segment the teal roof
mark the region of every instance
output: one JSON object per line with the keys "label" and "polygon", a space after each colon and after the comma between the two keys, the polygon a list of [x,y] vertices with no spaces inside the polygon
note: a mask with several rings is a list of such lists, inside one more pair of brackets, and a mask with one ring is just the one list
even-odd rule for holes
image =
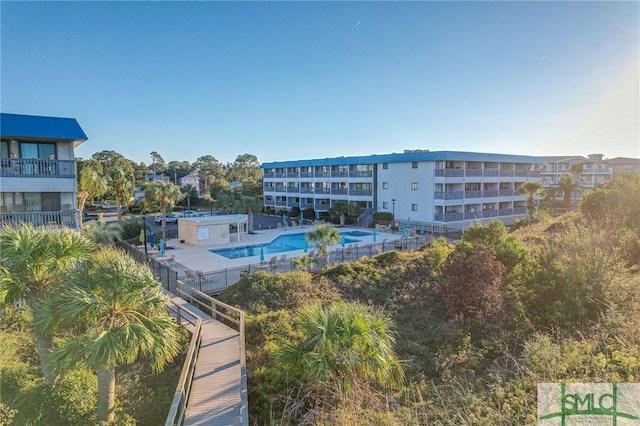
{"label": "teal roof", "polygon": [[415,151],[413,152],[399,153],[376,155],[349,157],[342,157],[319,159],[300,160],[277,162],[263,163],[260,168],[274,168],[316,166],[350,165],[367,164],[394,163],[437,161],[467,161],[490,162],[506,162],[536,164],[544,164],[543,158],[538,157],[518,155],[483,153],[452,151]]}
{"label": "teal roof", "polygon": [[5,137],[51,139],[58,139],[84,141],[88,139],[86,135],[76,120],[72,118],[64,118],[24,115],[16,114],[0,113],[0,136]]}

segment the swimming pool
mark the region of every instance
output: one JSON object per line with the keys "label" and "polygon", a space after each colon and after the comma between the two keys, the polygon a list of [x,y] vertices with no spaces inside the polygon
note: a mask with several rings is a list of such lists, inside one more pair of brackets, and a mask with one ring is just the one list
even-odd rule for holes
{"label": "swimming pool", "polygon": [[[268,244],[247,246],[234,248],[216,249],[209,250],[210,252],[231,259],[236,259],[261,255],[261,245],[263,249],[264,256],[290,251],[301,250],[305,248],[306,234],[304,233],[281,235]],[[349,237],[361,237],[371,235],[371,233],[364,231],[348,231],[340,234],[343,236],[345,244],[356,243],[359,241]]]}

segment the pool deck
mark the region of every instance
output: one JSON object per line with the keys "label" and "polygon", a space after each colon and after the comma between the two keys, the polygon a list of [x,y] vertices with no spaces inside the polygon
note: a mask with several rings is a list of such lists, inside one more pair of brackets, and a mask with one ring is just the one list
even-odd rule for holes
{"label": "pool deck", "polygon": [[[206,272],[214,271],[260,263],[260,256],[256,256],[234,259],[230,259],[210,252],[209,250],[227,248],[240,247],[263,244],[268,244],[279,236],[288,234],[305,233],[313,229],[313,226],[303,226],[299,227],[255,230],[253,234],[246,234],[242,236],[240,242],[237,241],[237,234],[231,234],[231,240],[229,244],[209,246],[195,246],[181,242],[177,239],[168,240],[165,256],[175,255],[175,261],[170,267],[178,271],[178,275],[184,275],[184,269]],[[336,227],[339,232],[360,231],[370,232],[372,234],[361,237],[348,237],[359,242],[354,244],[373,244],[373,230],[353,227]],[[304,249],[273,254],[265,254],[265,260],[267,261],[274,256],[280,257],[286,253],[288,259],[294,258],[304,254]],[[389,232],[377,232],[376,242],[381,242],[385,239],[390,242],[401,238],[400,233],[393,234]],[[329,247],[333,250],[340,248],[341,244]]]}

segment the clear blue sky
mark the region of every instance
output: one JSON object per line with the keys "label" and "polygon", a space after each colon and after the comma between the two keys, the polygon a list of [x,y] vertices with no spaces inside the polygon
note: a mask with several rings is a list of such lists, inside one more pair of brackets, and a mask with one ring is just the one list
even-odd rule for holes
{"label": "clear blue sky", "polygon": [[85,159],[102,150],[114,150],[135,161],[150,164],[150,152],[157,151],[166,160],[192,161],[209,154],[226,164],[245,152],[256,155],[261,162],[401,152],[405,149],[457,150],[538,155],[557,155],[601,153],[608,157],[623,156],[640,157],[640,47],[639,2],[96,2],[1,2],[1,107],[4,112],[77,118],[90,139],[75,153]]}

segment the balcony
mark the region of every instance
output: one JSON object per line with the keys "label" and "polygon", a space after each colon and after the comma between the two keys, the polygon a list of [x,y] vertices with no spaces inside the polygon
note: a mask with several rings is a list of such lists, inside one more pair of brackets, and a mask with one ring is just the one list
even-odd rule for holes
{"label": "balcony", "polygon": [[500,189],[499,192],[499,196],[503,197],[512,196],[514,195],[514,190],[510,189]]}
{"label": "balcony", "polygon": [[483,198],[487,198],[496,197],[498,196],[499,192],[498,190],[486,190],[482,191]]}
{"label": "balcony", "polygon": [[464,170],[462,169],[436,169],[435,172],[435,176],[459,177],[465,176],[464,175]]}
{"label": "balcony", "polygon": [[313,178],[313,172],[300,172],[300,178]]}
{"label": "balcony", "polygon": [[349,195],[354,196],[371,196],[372,194],[372,190],[370,189],[353,189],[349,191]]}
{"label": "balcony", "polygon": [[287,187],[287,193],[298,193],[300,192],[299,187],[295,186],[296,187],[291,186],[293,187]]}
{"label": "balcony", "polygon": [[482,191],[478,190],[475,190],[471,191],[465,191],[464,196],[466,198],[481,198],[482,196]]}
{"label": "balcony", "polygon": [[286,187],[283,185],[276,185],[275,188],[275,192],[286,192]]}
{"label": "balcony", "polygon": [[329,171],[325,171],[317,170],[315,172],[315,177],[330,177],[331,173]]}
{"label": "balcony", "polygon": [[300,193],[314,193],[314,188],[310,187],[306,187],[302,186],[304,187],[300,187]]}
{"label": "balcony", "polygon": [[505,169],[501,169],[500,172],[500,176],[503,177],[513,177],[514,175],[514,171],[512,170]]}
{"label": "balcony", "polygon": [[487,209],[482,211],[482,217],[485,218],[497,217],[498,215],[498,211],[493,209]]}
{"label": "balcony", "polygon": [[332,188],[331,190],[331,194],[334,195],[347,195],[348,193],[348,189],[346,188]]}
{"label": "balcony", "polygon": [[315,189],[315,193],[318,194],[330,194],[331,191],[330,188],[322,187],[316,187]]}
{"label": "balcony", "polygon": [[71,160],[53,160],[10,158],[2,158],[0,162],[0,176],[5,177],[36,177],[59,178],[75,178],[76,174],[75,161]]}
{"label": "balcony", "polygon": [[338,170],[336,171],[332,171],[331,173],[331,177],[348,177],[349,173],[347,170]]}
{"label": "balcony", "polygon": [[451,200],[454,199],[462,199],[464,196],[464,191],[437,191],[435,192],[434,193],[434,198],[437,199]]}
{"label": "balcony", "polygon": [[275,177],[276,178],[286,178],[286,172],[276,172],[274,173]]}
{"label": "balcony", "polygon": [[300,173],[298,172],[287,172],[287,178],[298,178],[300,177]]}
{"label": "balcony", "polygon": [[35,212],[14,212],[0,213],[0,225],[7,225],[11,227],[14,227],[20,224],[30,224],[36,227],[46,226],[65,227],[75,229],[79,226],[77,218],[78,216],[77,211],[70,210],[70,211]]}
{"label": "balcony", "polygon": [[349,177],[372,177],[373,175],[373,171],[350,171],[349,173]]}
{"label": "balcony", "polygon": [[265,172],[264,174],[263,172],[263,177],[266,179],[275,178],[275,173],[273,172]]}
{"label": "balcony", "polygon": [[462,221],[464,216],[464,213],[460,212],[458,213],[448,213],[444,214],[438,213],[434,214],[434,221],[439,222],[449,222]]}

